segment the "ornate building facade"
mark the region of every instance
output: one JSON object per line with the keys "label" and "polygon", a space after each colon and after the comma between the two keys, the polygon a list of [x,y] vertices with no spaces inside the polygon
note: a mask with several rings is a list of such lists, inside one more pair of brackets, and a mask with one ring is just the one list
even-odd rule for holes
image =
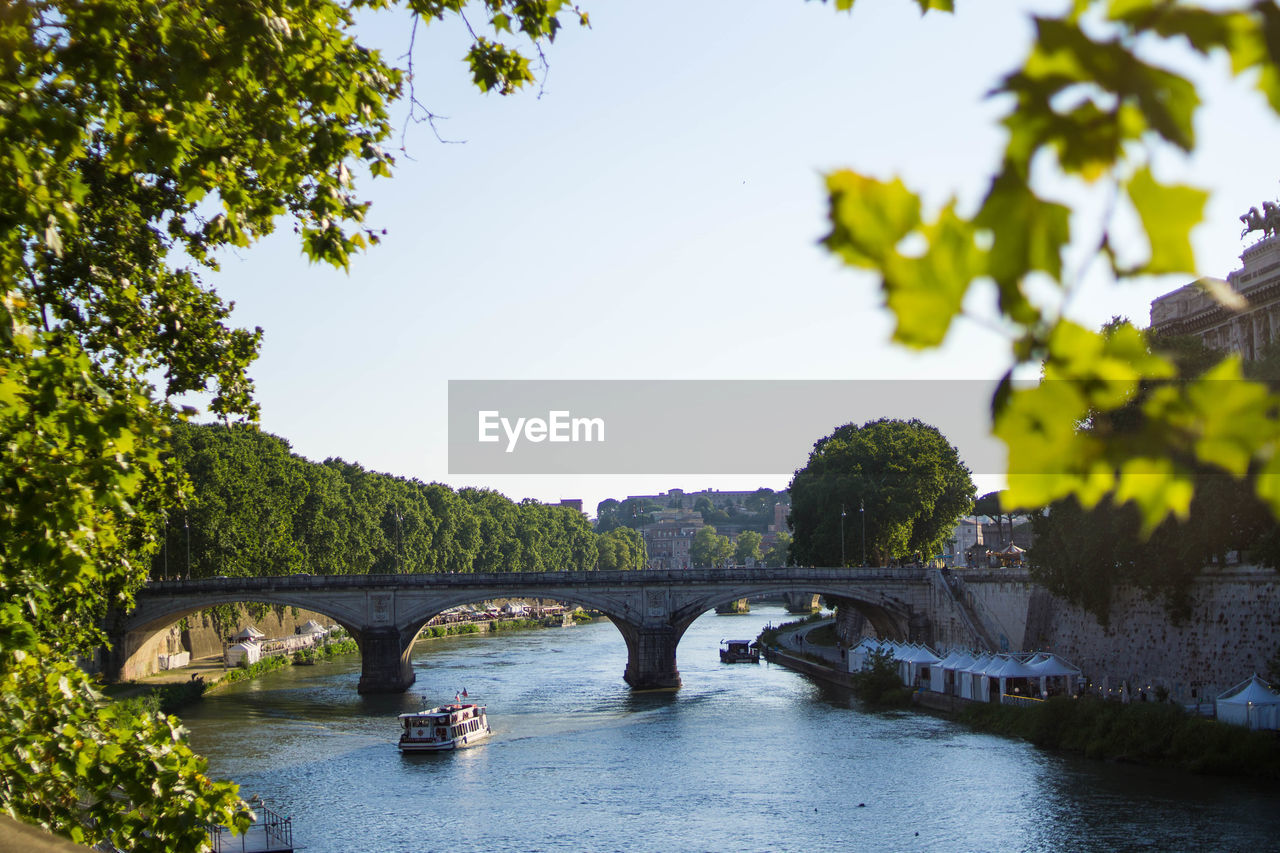
{"label": "ornate building facade", "polygon": [[1259,358],[1267,346],[1280,338],[1280,236],[1269,235],[1245,250],[1241,256],[1243,268],[1229,273],[1227,283],[1246,303],[1243,310],[1235,311],[1222,305],[1200,286],[1193,283],[1152,300],[1149,326],[1156,335],[1193,335],[1199,337],[1212,349],[1239,352],[1246,361]]}

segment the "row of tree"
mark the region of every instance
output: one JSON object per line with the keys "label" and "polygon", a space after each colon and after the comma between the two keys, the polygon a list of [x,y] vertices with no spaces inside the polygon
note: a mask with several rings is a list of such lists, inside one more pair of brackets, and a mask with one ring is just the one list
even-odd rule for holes
{"label": "row of tree", "polygon": [[528,500],[517,503],[494,491],[469,488],[459,489],[370,471],[337,458],[315,464],[291,452],[288,442],[247,425],[176,425],[173,431],[169,463],[184,472],[192,485],[185,506],[166,515],[161,548],[152,556],[152,577],[183,576],[191,577],[314,574],[402,573],[638,569],[647,563],[641,536],[625,529],[598,536],[581,512]]}

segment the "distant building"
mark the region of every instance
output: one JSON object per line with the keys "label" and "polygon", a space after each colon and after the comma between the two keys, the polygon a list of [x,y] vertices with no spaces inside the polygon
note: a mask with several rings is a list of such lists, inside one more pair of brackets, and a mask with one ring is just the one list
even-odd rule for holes
{"label": "distant building", "polygon": [[1242,268],[1227,274],[1227,284],[1246,301],[1246,307],[1238,313],[1222,305],[1197,284],[1193,283],[1152,300],[1150,312],[1150,329],[1156,335],[1199,337],[1210,349],[1239,353],[1246,361],[1260,358],[1265,347],[1280,338],[1280,236],[1268,236],[1249,247],[1241,254]]}
{"label": "distant building", "polygon": [[790,525],[787,518],[791,504],[779,502],[774,508],[774,518],[768,529],[769,532],[775,534],[779,532],[790,532]]}
{"label": "distant building", "polygon": [[944,546],[944,557],[948,566],[971,566],[976,547],[984,544],[984,529],[980,518],[975,516],[964,516],[959,520],[948,541]]}
{"label": "distant building", "polygon": [[[638,528],[644,539],[648,553],[648,566],[652,569],[686,569],[693,566],[689,553],[694,535],[706,524],[700,512],[693,509],[699,501],[706,499],[718,510],[734,505],[739,513],[758,491],[723,491],[711,489],[689,492],[677,488],[654,495],[629,495],[625,500],[652,502],[660,507],[646,514],[653,520],[648,524]],[[786,517],[790,508],[790,495],[785,490],[775,492],[776,502],[773,507],[771,519],[753,513],[746,515],[734,514],[731,520],[712,520],[716,532],[734,541],[744,530],[755,530],[762,534],[761,551],[766,552],[775,545],[779,530],[787,530]]]}
{"label": "distant building", "polygon": [[572,509],[580,513],[584,512],[583,499],[561,499],[558,504],[558,506]]}
{"label": "distant building", "polygon": [[647,550],[648,568],[658,570],[687,569],[691,567],[690,549],[694,536],[704,524],[701,514],[688,510],[668,510],[657,514],[655,522],[640,529]]}

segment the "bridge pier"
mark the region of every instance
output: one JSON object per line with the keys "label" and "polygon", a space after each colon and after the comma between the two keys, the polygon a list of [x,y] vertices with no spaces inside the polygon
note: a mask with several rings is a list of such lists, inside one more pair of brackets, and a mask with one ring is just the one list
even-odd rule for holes
{"label": "bridge pier", "polygon": [[670,625],[652,627],[642,626],[625,626],[615,621],[626,640],[628,651],[628,663],[623,679],[635,690],[676,690],[682,685],[676,663],[676,648],[680,634]]}
{"label": "bridge pier", "polygon": [[819,595],[814,593],[803,593],[787,592],[782,595],[788,613],[807,615],[819,609]]}
{"label": "bridge pier", "polygon": [[360,694],[401,693],[408,689],[415,681],[410,655],[413,637],[405,642],[401,631],[394,627],[364,628],[355,637],[360,648],[362,670],[357,689]]}

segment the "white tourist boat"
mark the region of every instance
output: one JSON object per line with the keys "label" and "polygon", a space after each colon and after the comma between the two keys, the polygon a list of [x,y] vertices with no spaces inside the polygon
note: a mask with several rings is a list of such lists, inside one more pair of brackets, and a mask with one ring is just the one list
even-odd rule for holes
{"label": "white tourist boat", "polygon": [[488,738],[491,732],[487,720],[485,707],[475,704],[455,703],[418,712],[398,715],[404,729],[397,744],[402,752],[428,752],[452,750],[472,746]]}

